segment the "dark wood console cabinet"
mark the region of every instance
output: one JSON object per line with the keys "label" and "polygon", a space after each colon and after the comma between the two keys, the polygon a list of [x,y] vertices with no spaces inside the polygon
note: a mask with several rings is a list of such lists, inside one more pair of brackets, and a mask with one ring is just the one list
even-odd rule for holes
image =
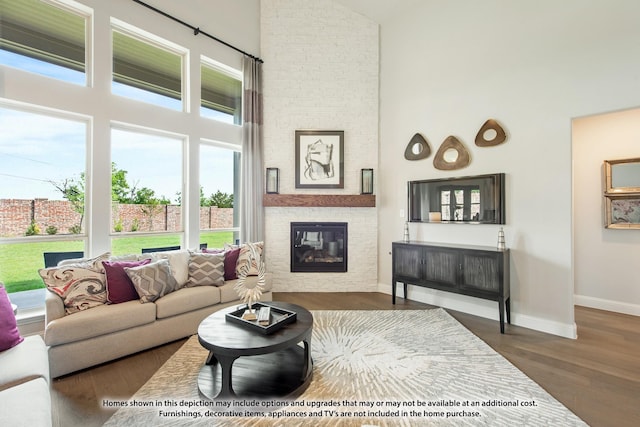
{"label": "dark wood console cabinet", "polygon": [[407,285],[409,284],[491,300],[498,302],[500,313],[500,331],[504,334],[504,324],[505,310],[507,323],[510,323],[510,311],[509,250],[500,250],[491,247],[441,244],[416,241],[392,243],[392,303],[395,304],[397,282],[404,283],[404,298],[407,298]]}

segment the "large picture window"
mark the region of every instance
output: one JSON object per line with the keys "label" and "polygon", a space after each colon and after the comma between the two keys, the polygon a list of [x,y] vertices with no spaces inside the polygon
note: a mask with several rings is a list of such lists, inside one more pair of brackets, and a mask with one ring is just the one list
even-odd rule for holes
{"label": "large picture window", "polygon": [[207,243],[208,247],[221,248],[225,243],[234,244],[238,238],[239,213],[237,208],[239,184],[240,156],[238,149],[231,146],[209,142],[201,142],[200,147],[200,242]]}
{"label": "large picture window", "polygon": [[0,188],[0,279],[10,292],[14,292],[45,287],[38,274],[38,269],[44,267],[43,252],[70,250],[83,251],[86,232],[85,204],[87,136],[87,123],[81,120],[39,111],[18,109],[8,104],[0,105],[0,175],[3,184]]}
{"label": "large picture window", "polygon": [[[139,253],[142,248],[164,246],[180,246],[183,229],[182,201],[183,179],[183,138],[161,134],[116,127],[112,129],[112,236],[125,236],[124,241],[117,238],[112,243],[114,253]],[[147,234],[146,240],[131,236],[135,234]],[[163,236],[150,237],[155,234],[163,234]]]}
{"label": "large picture window", "polygon": [[0,63],[69,82],[81,84],[86,84],[86,36],[89,11],[86,7],[74,3],[74,8],[51,4],[45,1],[35,0],[0,0]]}
{"label": "large picture window", "polygon": [[[155,15],[141,12],[137,4],[73,0],[0,0],[0,72],[9,84],[0,99],[0,277],[26,317],[41,314],[45,292],[38,270],[45,266],[45,253],[66,251],[92,258],[108,251],[115,255],[139,254],[145,249],[176,247],[194,249],[203,244],[215,248],[239,239],[239,196],[242,95],[242,56],[224,56],[224,63],[216,61],[218,49],[199,38],[182,37],[169,25],[156,25]],[[39,311],[23,312],[23,296],[30,301],[33,294]]]}

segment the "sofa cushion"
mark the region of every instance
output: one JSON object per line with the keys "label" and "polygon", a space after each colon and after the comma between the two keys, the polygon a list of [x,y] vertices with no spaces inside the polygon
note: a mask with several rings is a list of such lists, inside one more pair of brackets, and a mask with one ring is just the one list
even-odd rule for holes
{"label": "sofa cushion", "polygon": [[195,310],[206,307],[211,306],[220,302],[220,291],[218,287],[210,286],[198,286],[200,287],[183,288],[161,298],[155,301],[157,317],[159,319],[165,318]]}
{"label": "sofa cushion", "polygon": [[4,389],[38,378],[43,378],[48,384],[49,378],[49,364],[46,346],[42,338],[38,335],[33,335],[25,338],[23,342],[16,346],[0,353],[0,364],[3,368],[0,371],[0,390]]}
{"label": "sofa cushion", "polygon": [[17,327],[17,324],[14,312],[6,290],[3,284],[0,283],[0,353],[21,343],[23,339]]}
{"label": "sofa cushion", "polygon": [[239,300],[239,296],[237,292],[234,287],[238,280],[233,280],[231,281],[225,281],[224,285],[218,288],[220,291],[220,302],[225,303],[230,302],[235,300]]}
{"label": "sofa cushion", "polygon": [[154,304],[142,304],[138,301],[130,301],[118,304],[105,305],[51,321],[47,324],[45,332],[45,343],[50,346],[63,344],[82,340],[127,329],[154,322],[156,318],[156,308]]}
{"label": "sofa cushion", "polygon": [[63,300],[66,312],[70,314],[98,306],[106,303],[106,281],[102,261],[109,259],[110,253],[106,253],[94,258],[62,266],[40,269],[39,273],[48,290],[60,296]]}
{"label": "sofa cushion", "polygon": [[202,286],[221,286],[224,282],[224,263],[225,253],[214,254],[204,253],[191,253],[189,260],[189,278],[185,286],[187,287]]}
{"label": "sofa cushion", "polygon": [[140,298],[136,291],[133,283],[125,271],[124,267],[135,267],[148,264],[152,261],[149,259],[145,259],[138,261],[103,261],[103,265],[105,270],[107,293],[107,302],[115,304],[133,300],[137,300]]}
{"label": "sofa cushion", "polygon": [[177,286],[176,280],[172,274],[169,261],[166,259],[161,259],[148,264],[136,267],[124,267],[125,271],[132,281],[142,303],[153,302],[159,298],[176,290]]}
{"label": "sofa cushion", "polygon": [[154,252],[149,254],[153,260],[165,259],[169,261],[172,273],[176,281],[177,285],[176,290],[182,287],[186,284],[189,277],[189,267],[188,267],[190,252],[184,248],[180,250]]}
{"label": "sofa cushion", "polygon": [[0,392],[0,425],[5,426],[33,426],[44,427],[52,425],[51,408],[51,400],[48,383],[43,378],[38,378]]}

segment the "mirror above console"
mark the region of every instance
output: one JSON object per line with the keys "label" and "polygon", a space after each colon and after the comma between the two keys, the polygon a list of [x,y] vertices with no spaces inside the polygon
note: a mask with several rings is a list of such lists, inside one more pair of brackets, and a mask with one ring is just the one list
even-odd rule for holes
{"label": "mirror above console", "polygon": [[505,224],[505,173],[496,174],[412,181],[408,182],[408,205],[410,222],[464,223],[471,224]]}

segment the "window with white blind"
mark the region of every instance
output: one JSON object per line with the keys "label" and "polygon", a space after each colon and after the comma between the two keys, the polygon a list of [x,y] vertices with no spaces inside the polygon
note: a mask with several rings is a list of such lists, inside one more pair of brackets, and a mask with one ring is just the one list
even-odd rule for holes
{"label": "window with white blind", "polygon": [[185,62],[186,52],[175,45],[123,24],[114,23],[112,34],[113,50],[113,67],[112,92],[115,94],[178,110],[183,110],[186,103],[184,95],[183,69]]}
{"label": "window with white blind", "polygon": [[201,116],[221,121],[226,123],[238,125],[242,124],[242,77],[237,70],[233,70],[227,69],[216,63],[211,60],[203,58],[201,64],[201,105],[200,112]]}
{"label": "window with white blind", "polygon": [[86,84],[87,80],[86,43],[90,10],[84,6],[71,2],[60,3],[35,0],[0,0],[0,63],[6,65],[73,83]]}

